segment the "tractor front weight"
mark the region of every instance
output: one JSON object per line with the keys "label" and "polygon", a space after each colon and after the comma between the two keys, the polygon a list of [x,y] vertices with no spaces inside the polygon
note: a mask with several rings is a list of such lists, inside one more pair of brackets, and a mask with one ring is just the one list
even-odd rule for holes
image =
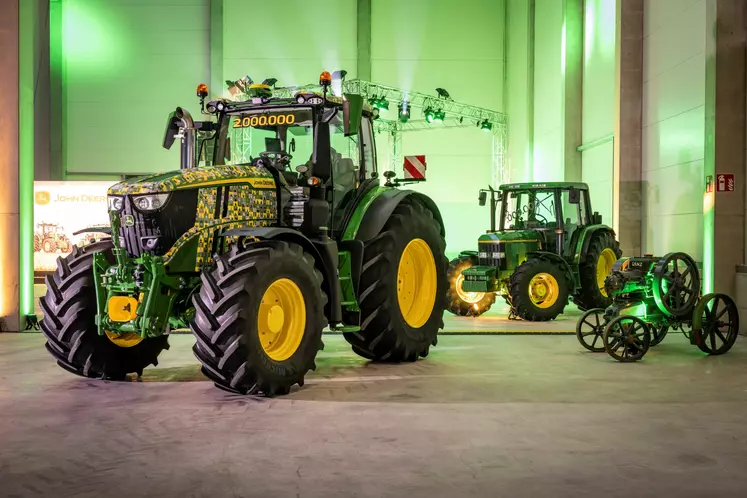
{"label": "tractor front weight", "polygon": [[121,252],[117,259],[119,264],[110,264],[104,254],[98,252],[94,257],[94,283],[96,290],[98,312],[96,321],[99,335],[107,332],[117,334],[136,333],[145,338],[157,337],[165,333],[173,310],[175,301],[182,291],[188,288],[188,282],[183,278],[168,275],[162,258],[145,254],[134,260],[122,258]]}

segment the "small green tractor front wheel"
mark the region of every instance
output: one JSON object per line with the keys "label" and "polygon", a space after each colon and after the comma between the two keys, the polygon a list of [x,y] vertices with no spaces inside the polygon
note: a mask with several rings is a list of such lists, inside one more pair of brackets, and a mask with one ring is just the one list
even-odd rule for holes
{"label": "small green tractor front wheel", "polygon": [[582,310],[597,308],[605,308],[611,304],[612,300],[605,290],[604,285],[605,279],[610,273],[615,262],[623,255],[619,247],[619,243],[609,231],[593,233],[586,255],[581,254],[583,263],[579,267],[580,285],[578,292],[574,297],[575,304]]}
{"label": "small green tractor front wheel", "polygon": [[414,198],[406,198],[396,208],[380,232],[365,244],[359,297],[360,309],[360,332],[344,333],[345,337],[357,354],[370,360],[394,362],[413,361],[428,355],[430,346],[436,344],[438,330],[443,327],[443,314],[446,303],[448,261],[445,256],[445,242],[441,234],[441,227],[431,211]]}
{"label": "small green tractor front wheel", "polygon": [[317,353],[323,346],[321,335],[326,323],[324,308],[328,299],[322,289],[323,276],[315,266],[314,258],[297,245],[279,241],[264,241],[251,244],[244,248],[235,246],[218,259],[214,268],[202,274],[202,285],[199,292],[193,299],[195,314],[190,326],[197,340],[193,350],[202,367],[202,372],[220,388],[242,394],[262,394],[269,396],[288,393],[295,384],[302,386],[307,372],[316,368],[315,359]]}
{"label": "small green tractor front wheel", "polygon": [[96,324],[97,306],[94,286],[93,253],[102,253],[113,264],[112,245],[108,240],[81,248],[73,246],[71,254],[58,259],[57,268],[53,274],[46,277],[47,293],[39,302],[44,316],[40,326],[47,340],[46,347],[61,367],[79,376],[117,380],[124,380],[127,374],[134,373],[141,375],[144,368],[152,364],[157,366],[157,358],[161,351],[168,348],[168,336],[145,339],[133,334],[121,336],[113,333],[99,335]]}
{"label": "small green tractor front wheel", "polygon": [[450,262],[448,270],[447,310],[453,314],[460,316],[478,316],[488,311],[495,302],[495,292],[475,292],[463,291],[462,286],[464,279],[462,272],[471,267],[476,265],[477,259],[473,256],[466,255],[455,259]]}
{"label": "small green tractor front wheel", "polygon": [[548,260],[535,258],[530,258],[523,262],[511,276],[509,283],[510,300],[515,314],[522,319],[532,321],[545,321],[554,319],[562,312],[568,302],[569,286],[565,275],[561,267]]}

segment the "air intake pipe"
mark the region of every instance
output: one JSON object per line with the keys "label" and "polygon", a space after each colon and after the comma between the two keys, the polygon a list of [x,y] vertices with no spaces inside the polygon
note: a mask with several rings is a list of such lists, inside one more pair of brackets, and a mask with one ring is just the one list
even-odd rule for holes
{"label": "air intake pipe", "polygon": [[163,145],[164,148],[170,149],[176,138],[180,138],[181,142],[181,169],[187,169],[196,167],[196,151],[197,131],[191,114],[185,109],[177,107],[175,111],[169,114]]}

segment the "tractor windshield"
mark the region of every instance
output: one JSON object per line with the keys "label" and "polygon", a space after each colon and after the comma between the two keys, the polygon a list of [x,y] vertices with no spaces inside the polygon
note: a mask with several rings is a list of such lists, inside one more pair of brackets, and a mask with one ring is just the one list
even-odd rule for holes
{"label": "tractor windshield", "polygon": [[519,190],[507,192],[504,198],[500,230],[552,229],[557,227],[555,196],[554,190]]}
{"label": "tractor windshield", "polygon": [[[245,164],[258,157],[263,152],[282,152],[291,156],[289,171],[300,165],[310,165],[314,150],[314,117],[312,108],[287,107],[289,108],[258,109],[244,110],[227,116],[221,129],[218,144],[225,144],[225,164]],[[338,182],[348,175],[354,182],[358,172],[359,154],[357,136],[345,137],[341,110],[325,109],[326,113],[335,113],[329,122],[333,174]]]}

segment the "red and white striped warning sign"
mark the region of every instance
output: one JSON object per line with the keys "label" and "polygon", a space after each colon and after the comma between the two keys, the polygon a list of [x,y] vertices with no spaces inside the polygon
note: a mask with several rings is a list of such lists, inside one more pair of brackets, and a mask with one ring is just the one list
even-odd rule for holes
{"label": "red and white striped warning sign", "polygon": [[426,155],[417,155],[415,156],[404,156],[404,179],[425,179],[426,167]]}

